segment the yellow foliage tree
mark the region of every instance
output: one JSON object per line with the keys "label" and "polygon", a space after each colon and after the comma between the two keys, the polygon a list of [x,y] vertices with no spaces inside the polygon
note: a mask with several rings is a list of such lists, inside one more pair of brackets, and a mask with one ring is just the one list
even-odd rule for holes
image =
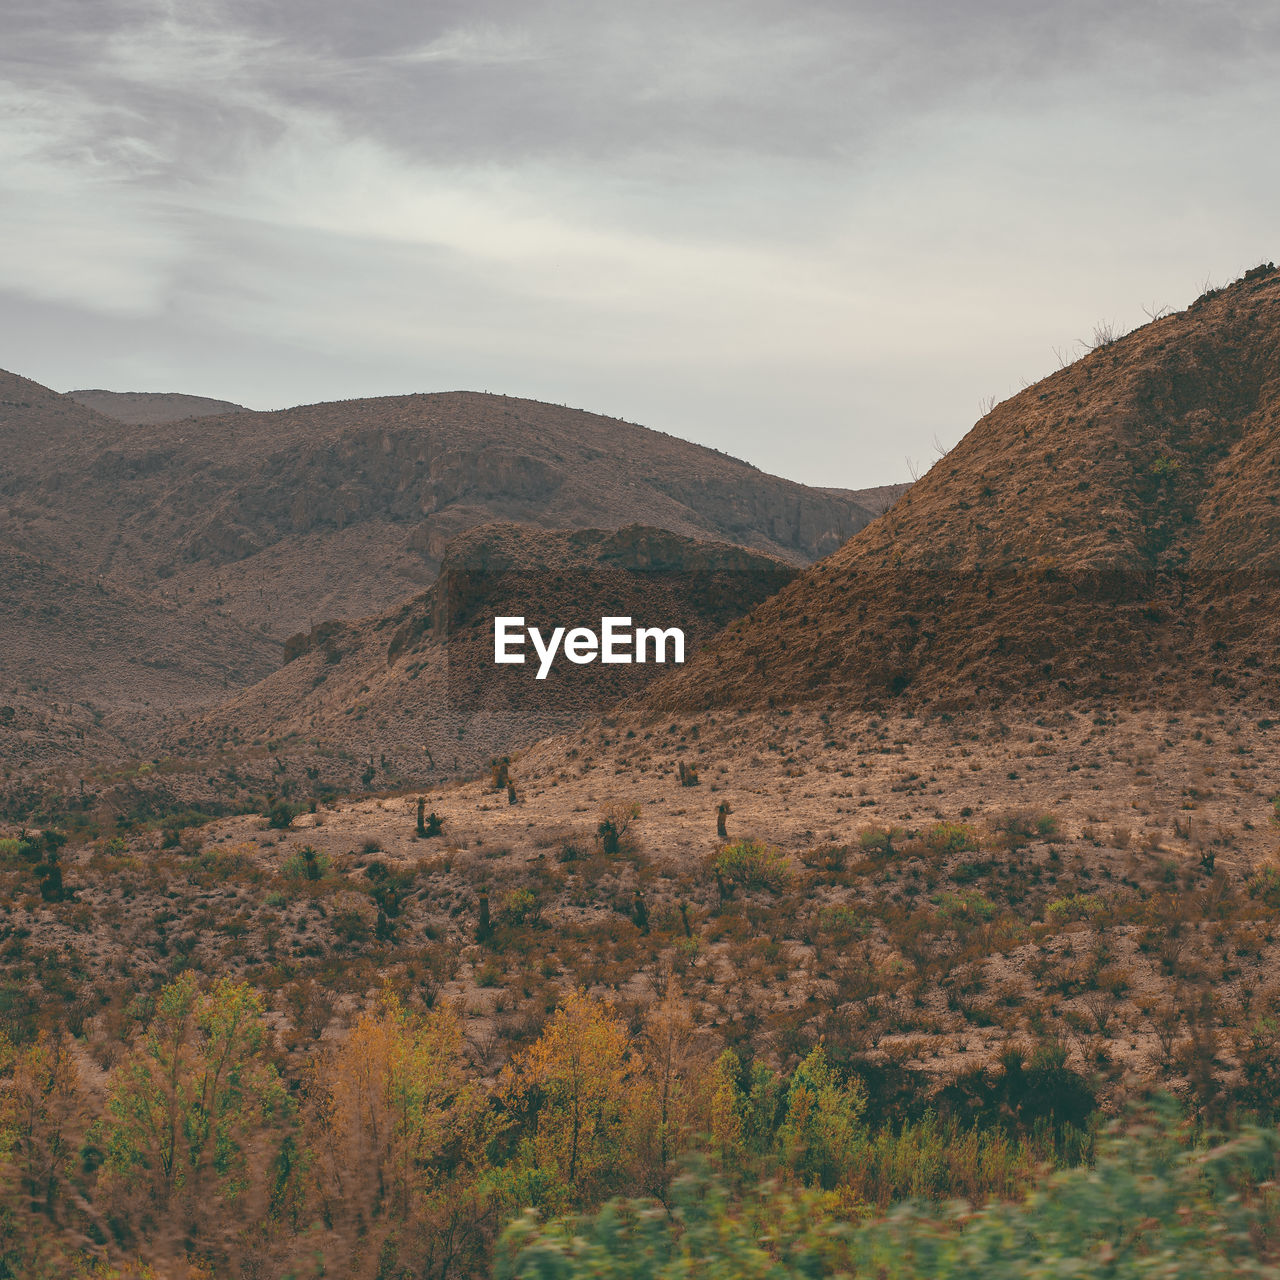
{"label": "yellow foliage tree", "polygon": [[422,1018],[409,1013],[396,995],[387,990],[377,1008],[361,1015],[344,1041],[317,1060],[308,1092],[316,1191],[326,1220],[335,1226],[334,1248],[349,1253],[343,1262],[344,1274],[359,1274],[359,1258],[378,1254],[384,1266],[393,1257],[415,1275],[447,1274],[460,1256],[474,1250],[483,1208],[475,1183],[498,1125],[489,1112],[485,1093],[467,1080],[458,1016],[444,1005]]}
{"label": "yellow foliage tree", "polygon": [[708,1070],[708,1053],[697,1033],[687,1004],[673,983],[664,998],[649,1010],[641,1040],[642,1076],[628,1096],[628,1146],[636,1168],[635,1189],[664,1200],[675,1160],[710,1125],[715,1078]]}
{"label": "yellow foliage tree", "polygon": [[538,1165],[554,1170],[578,1195],[600,1194],[618,1168],[623,1144],[626,1101],[638,1068],[626,1030],[610,1005],[577,990],[551,1018],[537,1041],[512,1061],[505,1074],[504,1090],[510,1100],[537,1109],[533,1147]]}

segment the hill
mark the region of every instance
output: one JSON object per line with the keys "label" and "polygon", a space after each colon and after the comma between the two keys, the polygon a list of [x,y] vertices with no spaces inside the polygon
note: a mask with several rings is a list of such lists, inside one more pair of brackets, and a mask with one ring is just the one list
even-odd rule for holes
{"label": "hill", "polygon": [[0,761],[19,779],[41,768],[83,773],[88,763],[153,752],[159,728],[216,704],[271,673],[289,636],[328,619],[379,617],[433,582],[450,538],[497,519],[559,529],[645,525],[669,529],[682,537],[739,544],[798,566],[826,553],[873,517],[848,495],[815,490],[771,476],[723,454],[628,423],[553,405],[468,393],[418,395],[161,421],[162,413],[192,410],[192,398],[61,394],[15,375],[0,372],[0,578],[6,592],[4,705],[27,729],[0,745]]}
{"label": "hill", "polygon": [[1269,264],[1192,305],[1100,348],[996,407],[883,517],[728,632],[708,653],[653,692],[653,709],[779,705],[822,699],[873,709],[889,706],[948,714],[1012,702],[1072,702],[1129,697],[1180,700],[1198,690],[1222,699],[1275,696],[1276,572],[1280,560],[1280,275]]}
{"label": "hill", "polygon": [[504,519],[553,528],[615,528],[638,522],[696,538],[734,542],[801,565],[827,554],[873,517],[852,500],[773,477],[726,455],[615,419],[535,402],[467,393],[392,397],[145,425],[124,425],[8,374],[0,391],[0,440],[10,445],[0,469],[0,502],[7,504],[9,540],[20,549],[127,587],[151,589],[194,608],[212,608],[280,640],[325,618],[375,614],[433,580],[448,539],[475,525]]}
{"label": "hill", "polygon": [[155,424],[235,413],[248,412],[244,407],[232,402],[178,393],[116,392],[97,389],[84,389],[65,393],[73,400],[106,416],[125,423],[138,425]]}
{"label": "hill", "polygon": [[576,666],[560,661],[540,680],[532,652],[526,665],[494,665],[494,616],[521,616],[548,636],[557,625],[599,627],[602,616],[630,616],[637,626],[680,627],[690,656],[724,625],[766,599],[793,578],[799,570],[775,558],[725,544],[701,542],[640,524],[617,530],[544,531],[511,523],[470,529],[447,546],[439,578],[427,591],[378,616],[354,622],[328,621],[287,640],[283,668],[200,718],[173,744],[181,753],[275,740],[296,774],[304,756],[331,782],[350,786],[369,763],[382,781],[443,776],[524,747],[555,731],[568,729],[639,690],[670,667],[654,663]]}

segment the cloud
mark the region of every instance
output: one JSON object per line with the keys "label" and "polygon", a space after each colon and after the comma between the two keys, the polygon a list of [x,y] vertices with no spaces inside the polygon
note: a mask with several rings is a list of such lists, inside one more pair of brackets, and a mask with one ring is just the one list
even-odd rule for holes
{"label": "cloud", "polygon": [[[704,439],[790,474],[854,483],[903,473],[901,458],[968,426],[979,399],[1051,368],[1051,347],[1142,301],[1186,302],[1206,270],[1224,275],[1265,254],[1280,180],[1264,162],[1277,103],[1280,15],[1271,4],[1156,0],[1134,4],[832,0],[662,0],[591,7],[567,0],[440,2],[301,0],[19,0],[0,52],[0,337],[23,337],[23,316],[38,306],[80,309],[76,346],[48,357],[61,386],[140,376],[92,317],[127,318],[151,345],[158,384],[272,404],[411,387],[482,385],[586,404]],[[209,385],[208,351],[222,352],[225,382]]]}

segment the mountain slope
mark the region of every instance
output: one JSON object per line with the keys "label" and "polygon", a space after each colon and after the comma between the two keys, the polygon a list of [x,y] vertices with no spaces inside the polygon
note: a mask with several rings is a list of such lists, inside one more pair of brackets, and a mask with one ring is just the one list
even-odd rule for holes
{"label": "mountain slope", "polygon": [[295,766],[300,755],[320,757],[328,780],[343,777],[342,755],[349,785],[368,759],[398,777],[447,774],[528,745],[547,734],[568,728],[638,691],[670,666],[555,663],[542,680],[531,647],[525,665],[494,665],[494,617],[519,616],[548,636],[556,626],[599,628],[602,616],[631,616],[634,626],[680,627],[690,656],[715,633],[784,586],[799,570],[775,558],[725,544],[701,542],[637,524],[620,530],[546,531],[514,524],[492,524],[467,531],[447,547],[440,577],[428,591],[380,615],[357,622],[326,622],[288,641],[284,668],[197,719],[174,744],[177,751],[205,750],[227,744],[293,740],[287,752]]}
{"label": "mountain slope", "polygon": [[31,555],[61,558],[98,577],[223,610],[245,626],[264,627],[279,639],[324,617],[369,615],[432,581],[445,543],[467,528],[498,519],[549,527],[616,527],[641,522],[692,537],[739,543],[802,565],[830,551],[870,520],[872,514],[848,497],[780,480],[723,454],[615,419],[535,402],[466,393],[392,397],[139,426],[116,423],[41,388],[11,396],[0,421],[0,437],[18,438],[0,466],[0,503],[8,503],[12,541]]}
{"label": "mountain slope", "polygon": [[155,424],[249,411],[234,402],[177,393],[119,392],[96,389],[86,389],[66,392],[71,399],[108,417],[130,424]]}
{"label": "mountain slope", "polygon": [[734,628],[696,663],[651,693],[655,708],[780,704],[821,698],[877,708],[898,697],[907,707],[947,711],[1009,699],[1180,696],[1192,687],[1233,698],[1275,690],[1276,571],[1280,566],[1280,275],[1269,266],[1101,349],[996,407],[885,515]]}

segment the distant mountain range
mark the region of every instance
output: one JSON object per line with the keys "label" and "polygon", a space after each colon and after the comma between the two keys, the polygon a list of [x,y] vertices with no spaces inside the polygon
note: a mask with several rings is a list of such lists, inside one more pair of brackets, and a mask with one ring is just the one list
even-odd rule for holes
{"label": "distant mountain range", "polygon": [[879,492],[815,489],[774,477],[728,455],[620,420],[528,400],[460,392],[329,403],[264,413],[198,397],[89,391],[60,394],[14,374],[0,373],[0,564],[8,606],[0,625],[5,654],[0,702],[7,726],[0,761],[18,776],[64,764],[74,772],[113,753],[152,751],[159,730],[224,700],[279,667],[284,639],[329,620],[378,617],[433,583],[451,539],[495,520],[557,530],[644,525],[688,539],[734,544],[798,567],[829,553],[873,519],[881,504]]}

